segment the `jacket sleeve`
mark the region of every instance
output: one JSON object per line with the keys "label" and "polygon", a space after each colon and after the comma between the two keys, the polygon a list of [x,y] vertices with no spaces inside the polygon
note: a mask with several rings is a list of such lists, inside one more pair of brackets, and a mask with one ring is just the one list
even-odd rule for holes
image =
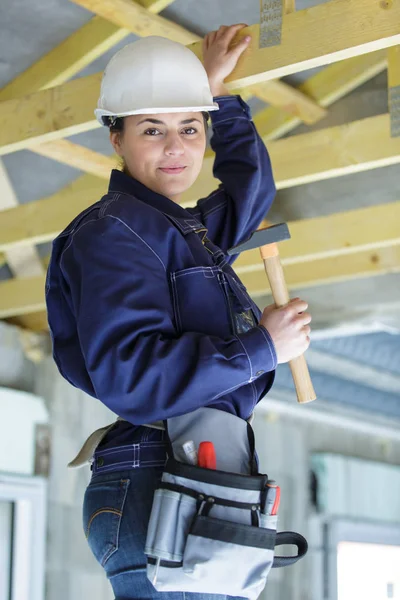
{"label": "jacket sleeve", "polygon": [[63,253],[61,267],[70,289],[72,308],[76,318],[80,343],[86,366],[98,398],[118,415],[136,425],[180,415],[206,405],[218,398],[254,380],[263,372],[275,370],[276,355],[268,333],[262,326],[257,326],[244,334],[223,339],[194,332],[186,332],[177,337],[169,290],[168,273],[162,260],[148,244],[122,221],[111,215],[107,215],[101,219],[87,223],[75,235],[73,242]]}
{"label": "jacket sleeve", "polygon": [[[230,248],[248,238],[265,217],[274,199],[276,192],[269,155],[266,148],[253,123],[248,105],[238,96],[217,97],[221,109],[210,113],[213,129],[213,135],[211,139],[211,147],[215,151],[214,176],[222,182],[221,186],[206,198],[200,200],[194,208],[188,210],[208,228],[208,237],[225,252]],[[230,262],[234,262],[235,255]]]}

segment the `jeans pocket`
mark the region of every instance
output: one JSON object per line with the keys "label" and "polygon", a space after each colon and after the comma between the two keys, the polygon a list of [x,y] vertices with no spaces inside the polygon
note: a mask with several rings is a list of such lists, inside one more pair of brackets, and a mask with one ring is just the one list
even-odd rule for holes
{"label": "jeans pocket", "polygon": [[124,509],[125,502],[130,481],[129,479],[120,479],[111,481],[95,482],[90,483],[86,490],[84,499],[83,510],[83,526],[88,543],[97,561],[103,566],[113,554],[117,551],[119,543],[119,532]]}

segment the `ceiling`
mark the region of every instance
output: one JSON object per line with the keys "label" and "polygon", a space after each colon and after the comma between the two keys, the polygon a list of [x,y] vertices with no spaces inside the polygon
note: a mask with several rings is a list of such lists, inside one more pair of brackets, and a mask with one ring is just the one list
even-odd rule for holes
{"label": "ceiling", "polygon": [[[315,340],[311,348],[320,356],[312,361],[311,370],[318,395],[331,402],[352,404],[357,409],[380,413],[389,418],[400,418],[400,384],[396,392],[396,376],[400,380],[400,272],[371,277],[354,278],[326,285],[310,286],[293,290],[309,301],[314,316]],[[4,86],[91,19],[93,14],[67,0],[15,0],[0,4],[0,86]],[[297,221],[392,202],[399,201],[400,165],[389,166],[279,190],[269,217],[272,221]],[[27,150],[4,155],[2,161],[18,202],[22,204],[31,203],[55,193],[83,174],[79,170]],[[160,14],[201,36],[223,24],[242,22],[252,25],[259,23],[259,0],[176,0]],[[329,107],[327,116],[314,125],[302,125],[292,130],[287,137],[337,126],[388,112],[387,71],[383,71]],[[74,142],[105,155],[112,155],[106,130],[99,128],[68,138]],[[73,77],[81,77],[101,71],[116,50],[136,37],[131,35]],[[357,365],[371,367],[368,377],[380,373],[385,383],[365,386],[353,374]],[[297,86],[322,68],[290,75],[283,80]],[[336,369],[324,371],[321,366],[321,357],[339,357],[344,360]],[[288,370],[281,368],[278,375],[277,385],[283,388],[292,387]],[[255,115],[268,105],[253,97],[249,102]],[[0,268],[0,280],[12,279],[11,269],[6,264]],[[49,254],[49,242],[36,246],[41,259]],[[257,301],[261,308],[271,301],[270,296],[258,294]],[[320,3],[297,1],[297,11]],[[351,366],[346,370],[346,360]]]}

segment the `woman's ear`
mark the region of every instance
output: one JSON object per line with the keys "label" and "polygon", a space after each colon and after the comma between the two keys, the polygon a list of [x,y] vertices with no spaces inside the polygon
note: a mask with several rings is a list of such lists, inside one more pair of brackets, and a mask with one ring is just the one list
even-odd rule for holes
{"label": "woman's ear", "polygon": [[121,141],[121,132],[117,131],[118,132],[114,132],[110,131],[110,141],[116,153],[121,157],[123,156],[122,152]]}

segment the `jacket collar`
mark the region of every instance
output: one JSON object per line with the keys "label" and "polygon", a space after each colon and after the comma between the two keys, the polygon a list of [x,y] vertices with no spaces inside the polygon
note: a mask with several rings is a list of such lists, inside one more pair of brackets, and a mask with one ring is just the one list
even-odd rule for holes
{"label": "jacket collar", "polygon": [[133,196],[157,209],[174,222],[183,234],[187,234],[199,229],[204,229],[204,226],[186,210],[168,198],[151,190],[135,179],[118,170],[113,169],[111,175],[109,186],[109,193],[121,193]]}

